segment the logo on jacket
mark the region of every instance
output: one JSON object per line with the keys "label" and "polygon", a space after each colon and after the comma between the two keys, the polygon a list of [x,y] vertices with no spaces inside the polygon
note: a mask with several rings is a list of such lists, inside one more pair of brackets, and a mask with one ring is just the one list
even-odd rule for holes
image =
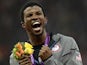
{"label": "logo on jacket", "polygon": [[56,52],[57,50],[57,52],[61,50],[59,43],[57,43],[52,49],[53,52]]}

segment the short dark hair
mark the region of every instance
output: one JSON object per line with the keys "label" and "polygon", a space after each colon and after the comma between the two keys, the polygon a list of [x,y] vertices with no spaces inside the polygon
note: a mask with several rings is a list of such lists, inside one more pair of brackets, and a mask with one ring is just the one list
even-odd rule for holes
{"label": "short dark hair", "polygon": [[20,12],[20,18],[23,23],[24,21],[24,12],[23,14],[24,10],[28,7],[31,7],[36,5],[40,7],[41,7],[42,10],[44,14],[45,17],[46,15],[46,13],[44,8],[40,3],[34,2],[27,2],[23,7]]}

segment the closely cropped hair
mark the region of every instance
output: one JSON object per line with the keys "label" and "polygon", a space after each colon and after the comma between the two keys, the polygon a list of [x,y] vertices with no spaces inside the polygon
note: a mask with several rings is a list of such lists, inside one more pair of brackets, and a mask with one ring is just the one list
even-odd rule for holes
{"label": "closely cropped hair", "polygon": [[46,13],[44,8],[40,3],[34,2],[27,2],[23,7],[20,12],[20,18],[23,23],[24,21],[24,13],[23,13],[26,8],[28,7],[32,7],[36,5],[40,7],[41,7],[42,10],[44,14],[45,17],[46,15]]}

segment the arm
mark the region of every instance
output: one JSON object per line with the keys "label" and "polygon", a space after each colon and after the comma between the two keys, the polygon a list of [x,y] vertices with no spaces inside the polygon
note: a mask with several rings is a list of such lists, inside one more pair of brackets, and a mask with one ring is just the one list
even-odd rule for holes
{"label": "arm", "polygon": [[11,65],[19,65],[16,59],[15,60],[12,53],[10,56],[10,62],[9,60],[10,64]]}
{"label": "arm", "polygon": [[43,65],[63,65],[63,63],[57,59],[55,59],[53,55],[43,63],[45,64]]}
{"label": "arm", "polygon": [[[63,48],[63,53],[62,53],[60,58],[57,58],[57,53],[55,58],[55,55],[53,55],[48,59],[44,63],[45,65],[84,65],[82,64],[81,56],[78,47],[75,41],[73,38],[68,39],[69,41],[65,42],[63,41],[65,43],[67,44],[62,46],[63,47],[65,46],[66,47],[66,49],[65,48]],[[70,45],[68,43],[71,43]],[[61,52],[58,52],[58,53],[61,53]],[[68,52],[67,49],[68,49]],[[69,46],[71,46],[69,47]],[[69,45],[69,46],[68,46]]]}
{"label": "arm", "polygon": [[66,65],[83,65],[82,62],[82,60],[80,52],[78,46],[76,42],[72,37],[71,39],[71,43],[72,43],[69,56],[70,56],[67,61]]}

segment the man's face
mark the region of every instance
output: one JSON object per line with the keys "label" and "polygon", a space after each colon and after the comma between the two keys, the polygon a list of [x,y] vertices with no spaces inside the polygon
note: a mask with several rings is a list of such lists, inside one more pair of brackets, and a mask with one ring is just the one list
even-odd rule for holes
{"label": "man's face", "polygon": [[30,33],[36,35],[42,34],[44,30],[45,26],[45,24],[47,21],[46,16],[45,18],[42,10],[39,6],[34,6],[32,7],[27,7],[24,11],[24,21],[25,29]]}

